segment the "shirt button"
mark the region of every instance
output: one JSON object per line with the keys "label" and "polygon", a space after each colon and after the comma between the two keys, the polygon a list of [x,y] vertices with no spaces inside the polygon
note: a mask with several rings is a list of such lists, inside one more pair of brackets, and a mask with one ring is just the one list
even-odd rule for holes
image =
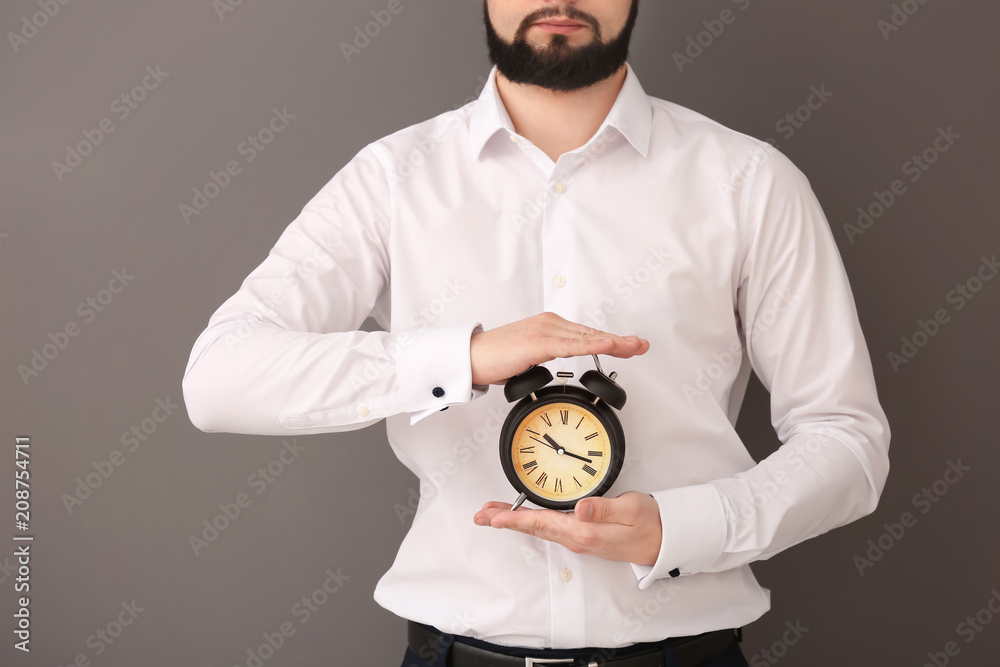
{"label": "shirt button", "polygon": [[567,581],[571,580],[573,575],[570,569],[563,569],[560,573],[560,577],[563,581]]}
{"label": "shirt button", "polygon": [[565,193],[566,189],[566,185],[561,182],[555,182],[552,187],[557,194],[561,194]]}
{"label": "shirt button", "polygon": [[563,275],[558,275],[553,279],[553,283],[555,286],[560,288],[566,285],[566,279]]}
{"label": "shirt button", "polygon": [[368,416],[370,412],[368,408],[363,406],[358,409],[358,415],[362,417],[366,417]]}
{"label": "shirt button", "polygon": [[437,398],[444,396],[445,392],[444,388],[438,387],[434,387],[432,391],[433,396]]}
{"label": "shirt button", "polygon": [[516,144],[521,142],[521,138],[516,135],[512,134],[508,136],[512,142]]}

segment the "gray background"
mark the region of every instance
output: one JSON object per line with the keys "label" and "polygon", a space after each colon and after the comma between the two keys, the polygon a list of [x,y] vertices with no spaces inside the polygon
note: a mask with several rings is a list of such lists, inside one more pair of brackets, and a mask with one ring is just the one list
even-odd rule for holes
{"label": "gray background", "polygon": [[[36,0],[7,0],[0,5],[0,147],[0,290],[5,308],[0,356],[0,517],[0,566],[0,664],[65,665],[81,653],[95,665],[246,665],[247,653],[288,620],[297,630],[264,665],[397,665],[404,647],[404,622],[375,605],[371,594],[409,524],[397,514],[417,484],[387,448],[383,424],[362,431],[297,438],[304,451],[258,494],[247,479],[279,456],[282,439],[202,433],[191,425],[182,406],[161,423],[151,422],[157,398],[181,404],[180,379],[192,345],[214,309],[233,293],[303,206],[357,150],[376,138],[459,105],[477,95],[487,70],[479,2],[403,1],[404,10],[348,64],[340,48],[385,0],[245,0],[221,18],[208,0],[69,2],[15,52],[8,36],[40,10]],[[997,226],[998,3],[972,0],[929,1],[884,40],[876,21],[891,19],[891,2],[795,0],[711,1],[644,2],[630,60],[649,94],[681,103],[754,137],[771,138],[807,174],[830,220],[850,276],[892,434],[892,472],[876,514],[754,565],[759,580],[772,590],[773,610],[746,629],[745,654],[763,665],[922,664],[952,640],[960,650],[952,665],[988,665],[1000,654],[1000,618],[970,637],[957,624],[980,611],[1000,585],[996,427],[999,280],[989,282],[959,311],[945,297],[1000,248]],[[32,653],[12,650],[14,437],[32,436]],[[901,173],[902,164],[950,126],[962,137],[863,235],[850,239],[843,228]],[[778,444],[769,423],[766,394],[755,379],[742,411],[738,430],[759,459]],[[177,208],[233,158],[244,168],[205,210],[186,225]],[[886,358],[941,307],[951,318],[897,373]],[[680,73],[672,57],[727,7],[737,19]],[[51,166],[107,116],[116,128],[60,182]],[[236,152],[240,142],[267,125],[275,106],[297,116],[251,164]],[[197,557],[188,541],[243,491],[253,502]],[[81,329],[38,376],[23,382],[17,369],[71,321]],[[807,101],[813,84],[835,93],[790,139],[779,134],[775,123]],[[157,64],[168,76],[122,121],[110,106]],[[292,605],[321,586],[328,568],[350,577],[305,624]],[[76,310],[123,267],[135,277],[91,322]],[[63,498],[118,449],[124,461],[70,513]],[[912,499],[960,459],[970,470],[923,514]],[[143,611],[110,646],[87,641],[133,600]],[[122,433],[144,422],[156,430],[131,453],[121,442]],[[856,562],[880,537],[891,548],[861,575]],[[897,541],[885,532],[906,511],[917,521]],[[780,645],[788,622],[809,628],[794,645]]]}

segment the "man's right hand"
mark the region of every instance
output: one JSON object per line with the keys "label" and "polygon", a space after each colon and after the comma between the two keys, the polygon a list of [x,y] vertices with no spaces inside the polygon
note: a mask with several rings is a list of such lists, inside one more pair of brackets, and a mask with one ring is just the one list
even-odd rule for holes
{"label": "man's right hand", "polygon": [[560,358],[598,354],[626,358],[645,353],[649,348],[649,341],[633,336],[619,336],[569,321],[552,312],[544,312],[537,315],[471,336],[470,348],[473,384],[480,385],[500,384],[534,365]]}

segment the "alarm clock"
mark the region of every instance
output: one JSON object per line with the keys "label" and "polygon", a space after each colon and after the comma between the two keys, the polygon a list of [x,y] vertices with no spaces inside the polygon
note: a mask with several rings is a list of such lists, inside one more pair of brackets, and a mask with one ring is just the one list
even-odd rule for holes
{"label": "alarm clock", "polygon": [[[598,370],[588,370],[580,378],[581,387],[553,382],[553,376],[547,368],[535,365],[505,383],[504,394],[508,402],[518,401],[508,414],[501,429],[499,447],[500,459],[507,479],[520,495],[510,510],[515,510],[526,500],[546,509],[571,510],[581,498],[603,495],[615,482],[624,462],[625,438],[616,410],[621,410],[626,401],[626,392],[615,382],[616,372],[605,376],[596,355],[592,355]],[[573,378],[572,372],[557,372],[559,378]]]}

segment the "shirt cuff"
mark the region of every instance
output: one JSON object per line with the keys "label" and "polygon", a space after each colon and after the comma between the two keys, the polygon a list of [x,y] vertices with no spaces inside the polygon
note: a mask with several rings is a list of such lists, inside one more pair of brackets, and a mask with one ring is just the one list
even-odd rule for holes
{"label": "shirt cuff", "polygon": [[404,411],[411,414],[410,425],[415,424],[426,417],[451,405],[468,403],[488,392],[488,385],[472,385],[472,376],[470,347],[472,334],[484,332],[481,322],[459,326],[427,329],[409,333],[409,341],[400,351],[397,357],[397,374]]}
{"label": "shirt cuff", "polygon": [[657,579],[696,573],[709,567],[721,556],[728,533],[728,524],[722,498],[714,485],[701,484],[650,493],[658,504],[662,530],[661,546],[657,559],[652,566],[630,563],[641,590],[647,589]]}

